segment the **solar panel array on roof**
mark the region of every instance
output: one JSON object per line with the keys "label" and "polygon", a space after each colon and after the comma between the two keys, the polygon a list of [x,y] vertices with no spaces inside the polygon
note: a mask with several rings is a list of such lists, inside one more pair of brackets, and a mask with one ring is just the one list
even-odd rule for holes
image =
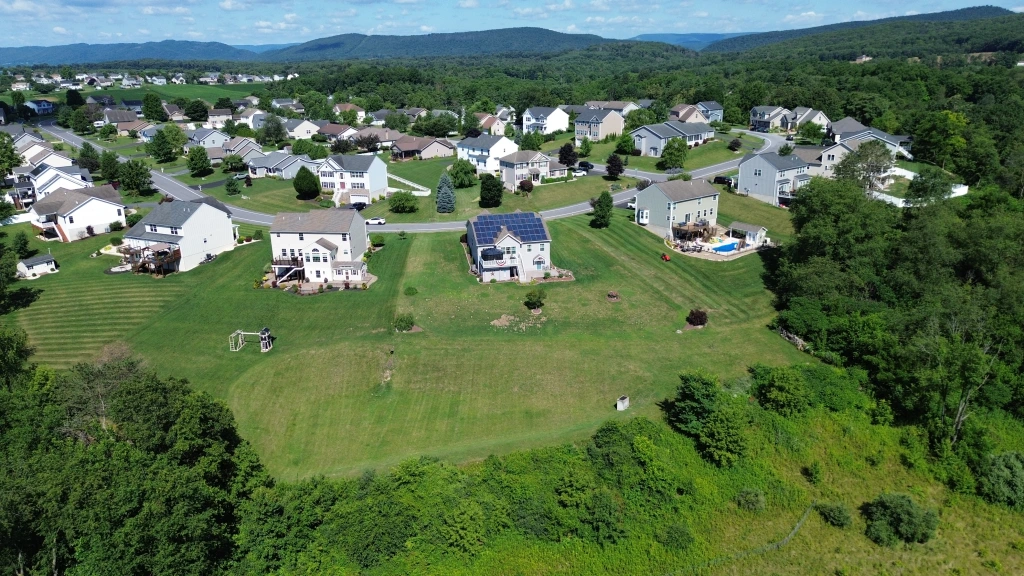
{"label": "solar panel array on roof", "polygon": [[509,214],[480,215],[473,224],[473,229],[479,244],[492,244],[503,226],[520,238],[524,242],[536,242],[548,240],[547,232],[540,218],[534,213],[522,213],[518,212]]}

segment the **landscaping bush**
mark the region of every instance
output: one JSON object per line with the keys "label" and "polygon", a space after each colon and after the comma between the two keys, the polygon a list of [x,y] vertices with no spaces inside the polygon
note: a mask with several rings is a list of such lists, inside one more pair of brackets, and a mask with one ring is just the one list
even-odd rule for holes
{"label": "landscaping bush", "polygon": [[738,507],[743,510],[754,512],[763,511],[766,506],[766,499],[764,493],[759,490],[749,488],[745,488],[737,495],[736,502]]}
{"label": "landscaping bush", "polygon": [[414,316],[410,313],[404,313],[396,316],[393,324],[396,331],[401,332],[408,332],[414,325]]}
{"label": "landscaping bush", "polygon": [[731,140],[727,147],[732,151],[735,152],[742,148],[742,141],[738,138],[734,138],[736,139]]}
{"label": "landscaping bush", "polygon": [[852,524],[852,516],[847,506],[842,503],[818,503],[815,507],[821,517],[826,523],[839,528],[846,528]]}
{"label": "landscaping bush", "polygon": [[692,180],[692,175],[687,172],[682,172],[668,178],[669,181],[675,181],[677,180],[688,181]]}
{"label": "landscaping bush", "polygon": [[698,309],[692,309],[689,313],[686,319],[689,324],[695,326],[703,326],[707,324],[708,320],[708,316],[706,311]]}
{"label": "landscaping bush", "polygon": [[258,229],[254,231],[253,236],[254,239],[261,240],[264,238],[264,234],[262,229]]}
{"label": "landscaping bush", "polygon": [[245,238],[245,242],[252,242],[253,239],[252,236],[246,236]]}
{"label": "landscaping bush", "polygon": [[123,243],[123,239],[120,237],[112,237],[110,242],[112,246],[121,246]]}
{"label": "landscaping bush", "polygon": [[902,494],[883,494],[873,501],[865,504],[863,508],[867,523],[866,536],[877,544],[885,546],[894,546],[900,541],[908,543],[925,543],[933,537],[938,524],[938,516],[935,510],[925,508],[915,503],[909,496]]}
{"label": "landscaping bush", "polygon": [[320,207],[325,208],[330,208],[334,207],[334,202],[331,200],[324,199],[326,200],[322,200],[318,203]]}
{"label": "landscaping bush", "polygon": [[553,183],[570,181],[575,177],[570,174],[566,176],[554,178],[542,177],[541,182],[543,184],[548,184]]}
{"label": "landscaping bush", "polygon": [[127,226],[131,227],[135,226],[141,220],[143,216],[137,213],[131,214],[126,217]]}
{"label": "landscaping bush", "polygon": [[810,483],[814,485],[818,485],[822,482],[824,473],[823,468],[819,461],[814,461],[808,466],[803,468],[801,472]]}
{"label": "landscaping bush", "polygon": [[412,296],[417,295],[418,291],[415,287],[411,286],[405,288],[404,293],[407,296]]}
{"label": "landscaping bush", "polygon": [[528,194],[532,192],[534,187],[533,182],[527,179],[523,179],[525,180],[520,181],[518,186],[519,190]]}
{"label": "landscaping bush", "polygon": [[415,196],[411,192],[401,191],[392,194],[388,199],[388,208],[391,213],[413,213],[417,211],[418,207],[418,202]]}
{"label": "landscaping bush", "polygon": [[666,422],[679,432],[693,436],[699,435],[704,421],[717,409],[719,401],[720,382],[716,376],[703,369],[698,369],[684,372],[679,375],[680,383],[676,390],[676,397],[663,401],[660,405],[665,414]]}
{"label": "landscaping bush", "polygon": [[998,455],[990,456],[980,472],[979,492],[987,501],[1008,506],[1020,510],[1024,509],[1024,455],[1017,452],[1008,452]]}
{"label": "landscaping bush", "polygon": [[385,236],[379,233],[375,233],[370,235],[370,242],[373,247],[381,247],[385,245]]}
{"label": "landscaping bush", "polygon": [[544,304],[544,300],[546,297],[546,292],[542,289],[534,289],[527,293],[524,302],[526,307],[531,310],[540,309]]}
{"label": "landscaping bush", "polygon": [[241,187],[238,180],[231,178],[225,184],[225,193],[230,196],[240,195],[241,191]]}
{"label": "landscaping bush", "polygon": [[110,223],[109,227],[111,232],[115,232],[120,231],[124,229],[124,225],[119,221],[115,221]]}

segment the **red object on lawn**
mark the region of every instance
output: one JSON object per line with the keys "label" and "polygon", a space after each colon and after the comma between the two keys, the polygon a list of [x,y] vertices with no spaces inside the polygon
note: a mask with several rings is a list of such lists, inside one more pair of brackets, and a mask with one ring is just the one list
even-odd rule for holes
{"label": "red object on lawn", "polygon": [[661,255],[661,259],[666,262],[670,261],[670,256],[664,253]]}

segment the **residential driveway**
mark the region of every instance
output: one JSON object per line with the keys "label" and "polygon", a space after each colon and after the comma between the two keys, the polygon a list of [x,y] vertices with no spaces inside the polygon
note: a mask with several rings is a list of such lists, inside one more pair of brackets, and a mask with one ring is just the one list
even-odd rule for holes
{"label": "residential driveway", "polygon": [[[464,221],[448,222],[390,224],[379,226],[368,226],[368,232],[446,232],[465,231],[466,226]],[[198,199],[207,196],[156,170],[151,170],[153,185],[163,193],[176,199],[187,201]],[[235,221],[264,226],[269,226],[273,221],[275,215],[248,210],[231,205],[232,217]],[[541,216],[546,219],[558,219],[586,213],[592,209],[587,201],[569,206],[542,211]],[[39,125],[41,129],[79,148],[84,140],[75,134],[56,125],[54,120],[49,120]],[[741,158],[691,171],[692,176],[696,178],[705,178],[737,168]],[[756,153],[760,154],[775,151],[786,142],[784,136],[739,130],[740,132],[764,139],[766,143]],[[624,175],[639,178],[647,178],[655,182],[664,182],[669,177],[664,174],[627,169]],[[636,190],[632,188],[617,193],[612,196],[615,205],[623,204],[636,195]],[[595,164],[595,169],[590,171],[591,174],[605,174],[605,165]],[[127,157],[119,156],[122,162],[127,161]],[[103,149],[99,145],[92,143],[95,147]]]}

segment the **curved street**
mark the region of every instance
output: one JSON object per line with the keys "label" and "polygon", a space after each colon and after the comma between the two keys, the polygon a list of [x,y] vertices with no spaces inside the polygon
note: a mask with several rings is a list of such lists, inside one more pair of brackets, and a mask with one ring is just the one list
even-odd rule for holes
{"label": "curved street", "polygon": [[[156,170],[151,170],[152,183],[159,191],[178,200],[194,200],[207,196]],[[460,231],[465,230],[465,223],[461,221],[437,222],[394,224],[373,227],[374,231],[391,232],[437,232]],[[273,221],[274,215],[241,208],[230,204],[234,221],[268,227]],[[80,147],[85,140],[72,132],[56,125],[56,121],[52,119],[40,123],[40,129],[75,147]],[[584,202],[539,212],[544,219],[558,219],[586,213],[591,209],[589,203]],[[741,158],[690,171],[693,178],[706,178],[738,168]],[[761,154],[777,150],[785,141],[785,137],[777,134],[761,133],[745,130],[737,130],[740,132],[761,138],[766,142],[756,153]],[[665,182],[668,177],[664,174],[627,169],[623,175],[639,178],[646,178],[654,182]],[[612,195],[613,201],[616,205],[625,203],[635,195],[635,189],[628,189]],[[596,164],[591,173],[604,174],[605,165]],[[127,157],[119,155],[121,162],[128,161]],[[91,142],[94,147],[103,150],[101,145]]]}

